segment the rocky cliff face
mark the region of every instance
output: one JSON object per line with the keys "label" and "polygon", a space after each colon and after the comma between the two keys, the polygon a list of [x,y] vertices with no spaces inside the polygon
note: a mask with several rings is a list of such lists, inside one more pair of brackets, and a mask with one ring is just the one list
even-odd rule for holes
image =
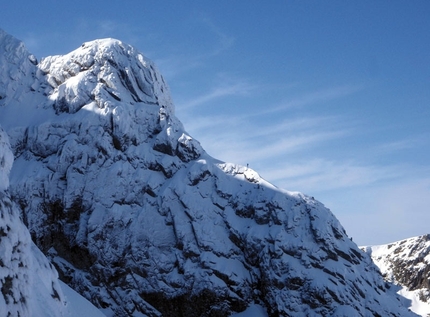
{"label": "rocky cliff face", "polygon": [[369,254],[380,269],[383,275],[386,280],[403,288],[399,292],[413,301],[414,305],[413,310],[421,315],[426,316],[430,313],[430,234],[399,241],[385,245],[368,247],[363,247],[363,250]]}
{"label": "rocky cliff face", "polygon": [[19,209],[11,200],[7,192],[9,171],[12,165],[13,157],[6,134],[0,127],[0,284],[1,288],[0,303],[0,316],[10,316],[62,316],[66,312],[64,299],[58,279],[58,275],[53,266],[32,242],[28,230],[21,221]]}
{"label": "rocky cliff face", "polygon": [[[38,62],[16,41],[3,34],[0,43],[8,62],[2,61],[0,123],[6,127],[16,159],[11,174],[11,195],[24,211],[24,219],[35,242],[55,265],[62,279],[110,316],[227,316],[256,306],[263,316],[414,316],[402,303],[371,261],[348,237],[338,220],[319,202],[302,194],[284,191],[268,183],[251,169],[219,161],[207,155],[198,142],[187,133],[175,115],[168,88],[155,66],[132,47],[116,40],[108,39],[89,42],[67,55],[49,57]],[[15,71],[16,65],[22,67],[12,80],[5,78]]]}

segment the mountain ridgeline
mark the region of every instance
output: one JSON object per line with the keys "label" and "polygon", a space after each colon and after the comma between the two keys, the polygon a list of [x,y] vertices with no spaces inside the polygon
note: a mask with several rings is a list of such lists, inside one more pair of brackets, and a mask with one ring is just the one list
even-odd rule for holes
{"label": "mountain ridgeline", "polygon": [[319,202],[305,195],[280,189],[267,182],[251,169],[214,159],[205,152],[199,142],[187,133],[175,114],[168,87],[155,65],[133,47],[111,38],[89,42],[67,55],[46,57],[39,61],[27,51],[22,43],[0,30],[0,124],[8,135],[15,160],[11,171],[9,192],[13,201],[21,208],[23,221],[28,228],[34,242],[54,265],[61,279],[109,316],[228,316],[245,311],[257,311],[263,316],[415,316],[383,278],[369,256],[353,243],[333,214]]}

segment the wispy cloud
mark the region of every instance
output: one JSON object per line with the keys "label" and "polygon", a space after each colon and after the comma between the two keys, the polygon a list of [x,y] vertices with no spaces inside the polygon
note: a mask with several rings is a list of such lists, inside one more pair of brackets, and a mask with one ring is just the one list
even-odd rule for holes
{"label": "wispy cloud", "polygon": [[[203,106],[221,98],[237,96],[247,96],[258,93],[262,94],[270,90],[270,86],[257,83],[247,79],[239,79],[226,75],[220,80],[218,80],[219,83],[207,92],[190,98],[177,103],[177,108],[184,112],[188,111],[197,106]],[[242,114],[234,118],[234,122],[245,121],[251,118],[258,118],[265,115],[281,116],[282,112],[288,111],[295,107],[305,107],[303,106],[318,104],[354,93],[361,89],[359,86],[343,86],[306,93],[296,98],[278,105],[270,105],[258,108]],[[287,126],[290,130],[302,129],[318,123],[321,127],[324,123],[333,125],[334,121],[341,122],[337,117],[328,115],[316,117],[304,117],[287,120],[281,125],[270,125],[270,129],[258,129],[254,130],[253,134],[259,133],[261,136],[265,133],[271,134],[276,133],[276,129],[286,130]],[[233,114],[229,113],[226,117],[227,120],[231,120]]]}
{"label": "wispy cloud", "polygon": [[184,47],[182,43],[175,43],[175,41],[170,41],[167,55],[164,50],[157,53],[153,55],[158,57],[155,61],[163,73],[165,77],[171,80],[190,71],[193,71],[207,65],[212,58],[220,55],[234,46],[235,38],[226,32],[211,19],[208,15],[201,12],[195,12],[191,18],[190,23],[196,24],[200,31],[205,33],[205,39],[209,42],[204,45],[192,45]]}
{"label": "wispy cloud", "polygon": [[402,151],[422,146],[425,146],[428,141],[426,137],[422,135],[417,135],[419,136],[404,138],[406,139],[397,140],[392,142],[381,144],[374,148],[372,152],[379,153],[386,153],[384,154],[400,151]]}
{"label": "wispy cloud", "polygon": [[342,197],[335,192],[323,194],[324,201],[330,201],[330,206],[349,234],[359,245],[367,245],[389,243],[402,239],[429,233],[428,226],[430,219],[429,207],[430,203],[430,178],[424,175],[430,175],[428,170],[423,172],[420,177],[405,175],[395,181],[384,182],[375,186],[363,186],[359,188],[354,188],[353,194],[341,193],[346,197]]}
{"label": "wispy cloud", "polygon": [[191,108],[202,105],[206,103],[209,103],[217,99],[229,96],[242,96],[250,93],[255,87],[255,85],[250,84],[244,81],[240,81],[229,85],[227,84],[222,84],[219,86],[214,88],[208,92],[204,94],[195,97],[187,101],[182,102],[180,106],[182,110],[188,110]]}
{"label": "wispy cloud", "polygon": [[208,117],[186,117],[186,128],[203,143],[210,154],[215,155],[220,159],[242,164],[249,163],[266,162],[270,165],[275,161],[294,153],[303,152],[329,142],[334,139],[346,137],[352,133],[349,127],[345,128],[341,117],[327,116],[303,117],[285,120],[279,122],[261,121],[257,117],[226,114]]}
{"label": "wispy cloud", "polygon": [[[304,116],[282,120],[278,123],[274,123],[263,125],[259,125],[254,129],[250,129],[246,134],[247,138],[266,137],[270,137],[278,139],[279,137],[284,135],[295,136],[306,134],[315,134],[316,131],[321,132],[330,129],[338,131],[342,129],[345,133],[347,131],[342,127],[343,119],[341,116]],[[265,112],[264,109],[259,112],[251,112],[243,117],[243,121],[247,121],[252,117],[258,120]]]}
{"label": "wispy cloud", "polygon": [[303,107],[317,104],[321,104],[325,102],[330,101],[350,95],[356,93],[365,88],[358,85],[344,85],[342,86],[332,87],[310,92],[304,93],[297,97],[287,100],[283,101],[280,105],[267,109],[267,112],[275,112],[280,110],[284,110],[294,108],[299,108]]}
{"label": "wispy cloud", "polygon": [[233,46],[235,42],[235,38],[232,36],[226,33],[217,25],[206,15],[200,15],[200,20],[204,26],[206,26],[210,32],[214,35],[216,39],[214,47],[208,54],[207,56],[215,56],[220,54],[224,51],[227,50]]}
{"label": "wispy cloud", "polygon": [[329,191],[333,190],[366,186],[395,179],[404,176],[404,172],[396,166],[387,166],[369,165],[364,162],[346,161],[332,161],[321,158],[313,159],[306,158],[299,162],[286,163],[270,166],[264,173],[265,176],[281,186],[288,186],[309,193]]}

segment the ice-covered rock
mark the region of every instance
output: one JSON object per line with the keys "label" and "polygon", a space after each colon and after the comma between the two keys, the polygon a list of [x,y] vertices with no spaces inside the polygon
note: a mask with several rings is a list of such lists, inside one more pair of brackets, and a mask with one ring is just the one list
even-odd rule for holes
{"label": "ice-covered rock", "polygon": [[[224,316],[245,311],[261,312],[263,316],[412,316],[393,289],[384,281],[368,255],[360,250],[349,238],[334,215],[320,203],[308,196],[279,189],[265,181],[255,171],[238,165],[221,162],[207,155],[198,142],[187,133],[175,115],[168,88],[155,66],[134,48],[117,40],[105,39],[86,43],[68,55],[48,57],[36,65],[35,78],[38,87],[23,89],[29,97],[22,97],[26,102],[7,102],[0,106],[0,124],[6,124],[16,159],[11,172],[11,193],[22,208],[33,239],[55,264],[62,280],[103,310],[109,316]],[[28,107],[18,121],[15,110]]]}

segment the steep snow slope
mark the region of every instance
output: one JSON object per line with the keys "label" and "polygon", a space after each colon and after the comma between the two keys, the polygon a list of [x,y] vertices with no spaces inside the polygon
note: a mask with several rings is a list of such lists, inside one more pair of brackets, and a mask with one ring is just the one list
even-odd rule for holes
{"label": "steep snow slope", "polygon": [[65,311],[64,298],[58,280],[58,274],[46,258],[31,241],[30,234],[20,219],[18,207],[10,199],[6,191],[8,184],[8,175],[12,164],[13,158],[5,132],[0,127],[0,283],[1,287],[0,306],[0,316],[64,316]]}
{"label": "steep snow slope", "polygon": [[375,263],[380,269],[385,279],[400,286],[399,293],[412,301],[411,309],[415,312],[423,316],[430,316],[430,234],[399,241],[385,245],[366,247],[361,248],[370,255]]}
{"label": "steep snow slope", "polygon": [[[106,315],[104,314],[87,300],[63,282],[60,281],[60,285],[64,295],[66,308],[66,313],[63,315],[66,317],[106,317]],[[45,316],[43,313],[36,316]]]}
{"label": "steep snow slope", "polygon": [[9,181],[8,177],[13,161],[13,155],[10,148],[8,138],[0,126],[0,281],[2,296],[0,296],[0,316],[32,316],[36,317],[43,316],[59,316],[68,317],[89,316],[93,317],[104,316],[100,311],[86,300],[58,280],[58,273],[38,248],[32,243],[28,230],[21,221],[19,211],[15,203],[11,201],[7,191]]}
{"label": "steep snow slope", "polygon": [[[369,257],[351,241],[338,221],[322,204],[302,194],[281,190],[263,180],[255,171],[238,165],[221,162],[207,155],[197,141],[188,135],[175,115],[168,88],[155,66],[132,47],[117,40],[107,39],[93,41],[66,55],[49,57],[36,64],[26,63],[21,73],[23,86],[18,97],[15,83],[2,79],[4,96],[0,103],[0,123],[6,126],[16,158],[11,174],[11,192],[24,211],[28,227],[35,242],[54,262],[63,280],[110,316],[226,316],[246,310],[272,316],[414,316],[381,276]],[[24,61],[32,55],[16,48],[21,45],[2,45],[11,61]],[[10,73],[15,67],[10,63],[1,67]]]}

